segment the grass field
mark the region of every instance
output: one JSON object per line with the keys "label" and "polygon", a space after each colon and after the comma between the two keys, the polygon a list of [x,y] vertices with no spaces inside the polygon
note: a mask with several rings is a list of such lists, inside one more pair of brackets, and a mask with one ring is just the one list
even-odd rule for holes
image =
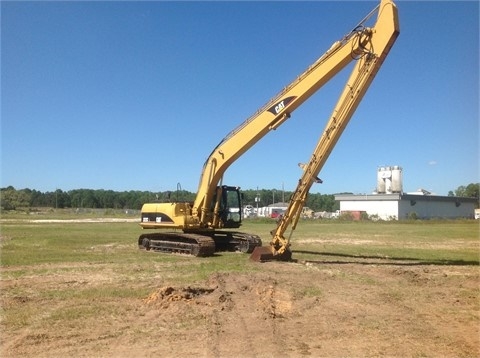
{"label": "grass field", "polygon": [[[295,259],[308,260],[329,257],[339,260],[353,257],[384,259],[417,260],[425,263],[479,265],[479,222],[471,220],[445,221],[364,222],[316,221],[300,221],[291,239]],[[43,263],[70,263],[87,261],[93,263],[111,262],[126,263],[143,263],[145,256],[136,251],[136,239],[141,232],[139,225],[133,222],[82,222],[68,221],[72,219],[86,220],[85,216],[59,216],[64,222],[55,222],[55,215],[27,220],[20,216],[12,217],[2,223],[2,241],[1,262],[2,266],[33,265]],[[261,235],[265,245],[269,240],[269,233],[275,226],[274,222],[257,221],[252,220],[244,222],[242,231]],[[201,261],[206,265],[213,265],[215,270],[219,261],[228,266],[219,256]],[[184,257],[154,257],[148,260],[184,260]],[[116,216],[112,218],[122,219]]]}
{"label": "grass field", "polygon": [[[31,341],[43,349],[56,340],[46,326],[55,327],[56,331],[85,329],[85,324],[99,317],[112,317],[117,320],[135,310],[132,300],[143,300],[152,292],[152,288],[167,285],[193,285],[203,282],[216,273],[249,275],[265,273],[271,265],[250,263],[247,255],[234,253],[219,253],[212,257],[204,258],[148,253],[137,248],[137,238],[142,231],[137,222],[123,221],[122,214],[112,216],[116,221],[108,222],[74,221],[69,219],[91,219],[92,217],[64,215],[59,218],[70,220],[63,222],[47,222],[59,216],[52,213],[46,216],[19,215],[3,216],[1,232],[2,321],[2,347],[8,344],[6,340],[16,336]],[[363,265],[424,265],[462,267],[477,267],[480,263],[479,221],[462,221],[349,222],[331,221],[301,221],[292,238],[293,257],[300,262],[322,265],[347,265],[352,263]],[[268,232],[275,226],[274,222],[246,221],[241,230],[260,235],[266,245],[269,241]],[[31,355],[38,353],[10,343],[2,356]],[[320,296],[324,290],[314,285],[295,290],[305,296]],[[107,331],[105,341],[120,336],[129,328],[121,326],[119,330]],[[55,347],[56,356],[77,351],[67,349],[64,342]],[[478,292],[468,291],[468,295],[478,297]],[[478,320],[478,313],[472,314],[472,319]]]}

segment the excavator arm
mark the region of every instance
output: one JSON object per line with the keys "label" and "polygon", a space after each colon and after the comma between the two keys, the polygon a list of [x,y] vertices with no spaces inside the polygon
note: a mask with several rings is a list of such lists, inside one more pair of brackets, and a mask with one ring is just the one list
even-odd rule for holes
{"label": "excavator arm", "polygon": [[[378,17],[374,28],[366,28],[360,27],[355,30],[356,35],[349,38],[348,42],[359,44],[351,47],[355,49],[354,55],[359,56],[345,87],[307,164],[302,164],[303,173],[293,194],[286,210],[278,224],[276,229],[272,231],[272,239],[269,248],[262,247],[256,248],[251,257],[255,261],[265,261],[273,257],[286,260],[291,259],[290,244],[290,238],[300,218],[302,209],[307,199],[308,193],[312,185],[319,180],[318,175],[363,97],[381,66],[399,33],[398,17],[396,8],[391,1],[382,1],[378,8]],[[290,225],[291,231],[289,237],[285,238],[285,233]],[[338,55],[332,55],[333,61]]]}
{"label": "excavator arm", "polygon": [[[230,165],[270,131],[276,129],[290,117],[292,112],[300,106],[319,89],[349,64],[353,61],[357,61],[349,80],[318,143],[293,195],[286,213],[275,231],[271,245],[273,255],[283,255],[288,249],[290,241],[284,238],[284,233],[290,224],[295,227],[311,186],[373,79],[388,53],[399,33],[399,26],[396,5],[390,0],[381,0],[380,4],[353,30],[341,40],[334,43],[329,50],[296,79],[275,96],[252,116],[231,132],[217,145],[205,162],[200,180],[196,198],[192,210],[192,217],[198,218],[200,227],[211,228],[218,228],[219,218],[217,211],[211,209],[213,197],[220,197],[218,192],[223,175]],[[378,12],[376,24],[372,27],[363,26],[375,12]]]}

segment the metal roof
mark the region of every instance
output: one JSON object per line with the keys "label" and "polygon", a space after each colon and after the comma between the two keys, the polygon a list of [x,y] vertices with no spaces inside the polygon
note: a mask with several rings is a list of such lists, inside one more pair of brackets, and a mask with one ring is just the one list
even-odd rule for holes
{"label": "metal roof", "polygon": [[476,198],[449,196],[427,195],[408,194],[398,193],[394,193],[390,194],[341,194],[335,195],[335,200],[338,201],[393,201],[410,200],[423,201],[452,202],[475,203],[479,200]]}

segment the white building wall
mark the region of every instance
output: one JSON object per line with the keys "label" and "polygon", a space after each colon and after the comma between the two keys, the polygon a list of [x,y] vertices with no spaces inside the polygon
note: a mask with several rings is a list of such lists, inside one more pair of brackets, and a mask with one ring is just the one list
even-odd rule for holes
{"label": "white building wall", "polygon": [[423,200],[420,196],[419,200],[412,199],[410,200],[404,200],[400,201],[399,214],[401,219],[408,218],[409,215],[414,212],[418,218],[426,218],[430,219],[435,218],[462,218],[460,217],[470,218],[473,216],[474,208],[474,203],[458,203],[451,201],[435,201]]}
{"label": "white building wall", "polygon": [[399,212],[398,209],[398,201],[394,200],[390,201],[340,201],[340,211],[365,211],[369,215],[375,215],[384,220],[394,219],[398,219]]}
{"label": "white building wall", "polygon": [[461,198],[457,199],[449,197],[442,197],[415,195],[404,195],[406,196],[393,195],[389,198],[384,195],[377,199],[370,196],[362,196],[358,195],[341,198],[336,198],[340,203],[340,211],[361,211],[366,212],[369,216],[374,215],[384,220],[396,219],[400,220],[409,218],[410,214],[415,213],[418,218],[423,219],[446,218],[444,219],[463,218],[474,218],[475,200],[467,198]]}
{"label": "white building wall", "polygon": [[266,207],[262,207],[258,208],[257,215],[259,217],[271,217],[274,212],[277,212],[278,214],[282,214],[285,212],[286,208],[286,206],[268,206]]}

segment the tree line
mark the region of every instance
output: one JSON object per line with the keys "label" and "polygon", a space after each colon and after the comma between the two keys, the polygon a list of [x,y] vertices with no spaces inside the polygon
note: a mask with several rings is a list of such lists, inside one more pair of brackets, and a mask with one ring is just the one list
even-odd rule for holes
{"label": "tree line", "polygon": [[[94,208],[117,209],[140,209],[144,203],[155,202],[194,201],[196,194],[185,190],[157,192],[145,191],[118,191],[98,189],[79,189],[64,191],[60,189],[44,192],[26,188],[17,190],[12,186],[0,189],[2,210],[10,210],[47,207],[52,208]],[[243,190],[242,204],[262,207],[284,201],[288,202],[292,192],[273,189],[264,189],[260,190]],[[334,195],[311,193],[308,198],[306,205],[315,211],[337,211],[339,204],[335,202]]]}
{"label": "tree line", "polygon": [[[185,190],[157,192],[143,191],[118,191],[98,189],[78,189],[67,191],[59,189],[52,192],[43,192],[32,189],[23,189],[17,190],[12,186],[0,189],[1,210],[8,210],[24,209],[40,207],[63,208],[94,208],[117,209],[140,209],[145,202],[155,202],[194,201],[196,194]],[[243,191],[243,204],[262,207],[279,202],[288,202],[292,192],[275,189],[267,189],[255,190],[249,189]],[[306,206],[315,211],[323,211],[332,212],[339,209],[339,203],[335,201],[333,194],[310,193],[307,199]],[[454,191],[449,191],[448,196],[471,197],[479,198],[480,183],[473,183],[466,185],[460,186]]]}
{"label": "tree line", "polygon": [[471,184],[459,186],[455,191],[449,191],[448,196],[467,197],[472,197],[477,199],[477,201],[479,200],[480,196],[480,183],[469,183]]}

